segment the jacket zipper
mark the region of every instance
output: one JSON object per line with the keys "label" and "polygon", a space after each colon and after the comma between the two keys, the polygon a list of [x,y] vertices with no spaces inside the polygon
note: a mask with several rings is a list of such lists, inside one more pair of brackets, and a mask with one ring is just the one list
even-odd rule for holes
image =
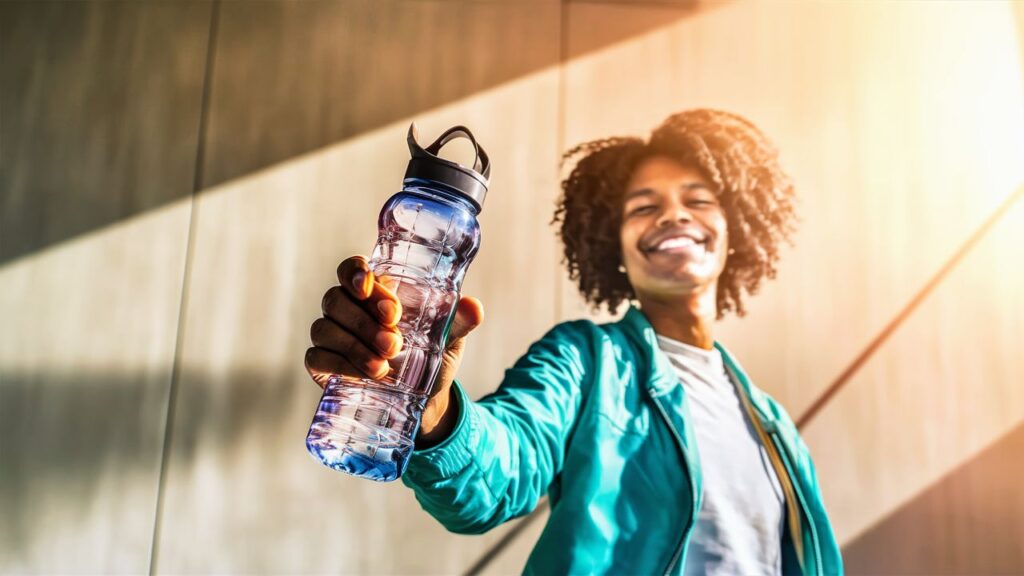
{"label": "jacket zipper", "polygon": [[[688,541],[691,529],[698,513],[697,506],[697,487],[690,469],[686,462],[685,454],[683,454],[683,461],[690,484],[691,494],[693,498],[692,513],[685,526],[679,542],[670,559],[668,564],[663,573],[666,576],[670,576],[674,567],[679,560],[685,548],[686,542]],[[667,413],[661,404],[658,397],[653,397],[654,403],[668,426],[679,446],[681,451],[684,449],[684,443],[675,427],[672,423]]]}
{"label": "jacket zipper", "polygon": [[793,479],[792,484],[797,496],[798,503],[806,519],[811,534],[812,544],[814,550],[815,568],[815,574],[819,575],[822,574],[822,560],[820,554],[820,550],[816,528],[813,520],[806,505],[800,484],[794,475],[789,456],[784,448],[776,432],[772,432],[770,435],[775,446],[791,479]]}

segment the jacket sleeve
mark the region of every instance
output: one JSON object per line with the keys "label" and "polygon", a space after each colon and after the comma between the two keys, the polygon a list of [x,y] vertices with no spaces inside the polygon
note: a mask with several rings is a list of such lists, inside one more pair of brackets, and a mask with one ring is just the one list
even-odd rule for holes
{"label": "jacket sleeve", "polygon": [[482,533],[506,521],[530,513],[562,467],[566,442],[574,424],[594,361],[592,350],[595,325],[588,320],[559,324],[537,342],[506,372],[498,390],[476,402],[471,401],[459,382],[454,383],[459,416],[452,434],[439,445],[413,453],[402,482],[413,489],[420,505],[450,531],[458,533]]}

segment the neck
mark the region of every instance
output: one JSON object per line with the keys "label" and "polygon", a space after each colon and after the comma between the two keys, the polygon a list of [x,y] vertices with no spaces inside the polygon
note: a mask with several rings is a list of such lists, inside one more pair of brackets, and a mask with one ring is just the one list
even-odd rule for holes
{"label": "neck", "polygon": [[710,350],[714,344],[713,325],[717,311],[716,286],[712,285],[682,296],[663,297],[646,295],[638,295],[641,309],[657,334],[700,348]]}

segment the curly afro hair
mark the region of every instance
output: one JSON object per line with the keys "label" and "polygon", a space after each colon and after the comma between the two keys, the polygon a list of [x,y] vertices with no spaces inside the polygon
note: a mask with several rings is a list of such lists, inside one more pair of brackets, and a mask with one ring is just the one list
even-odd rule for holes
{"label": "curly afro hair", "polygon": [[727,219],[730,254],[717,285],[717,316],[720,320],[729,311],[745,316],[743,293],[756,294],[763,278],[775,278],[781,240],[788,242],[795,228],[794,191],[791,179],[780,167],[777,149],[755,125],[736,114],[710,109],[696,109],[673,114],[655,129],[648,140],[630,137],[614,137],[583,143],[564,153],[562,163],[576,159],[573,170],[564,180],[552,223],[560,226],[558,233],[564,245],[563,261],[585,300],[597,311],[603,305],[613,314],[623,302],[637,298],[625,273],[619,270],[622,261],[619,231],[622,224],[622,205],[626,185],[639,164],[649,157],[664,156],[695,169],[716,187],[715,193]]}

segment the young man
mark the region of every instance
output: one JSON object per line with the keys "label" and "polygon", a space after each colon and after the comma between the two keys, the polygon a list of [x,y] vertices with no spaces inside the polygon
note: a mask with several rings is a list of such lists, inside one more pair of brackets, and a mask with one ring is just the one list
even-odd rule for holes
{"label": "young man", "polygon": [[[542,494],[550,497],[551,515],[524,571],[545,574],[841,574],[842,559],[823,505],[810,455],[785,409],[753,385],[734,358],[713,337],[714,321],[731,311],[743,316],[743,297],[775,274],[779,246],[793,227],[792,184],[779,165],[774,147],[754,125],[737,115],[713,110],[693,110],[671,116],[646,139],[612,138],[582,144],[565,155],[578,160],[565,182],[556,215],[570,273],[587,302],[614,311],[625,301],[631,302],[622,321],[598,325],[588,321],[565,322],[553,328],[508,370],[498,390],[474,403],[453,379],[469,332],[483,321],[480,301],[465,296],[460,303],[437,383],[425,410],[415,452],[402,481],[415,491],[422,506],[452,532],[479,533],[533,510]],[[339,266],[340,284],[325,295],[324,317],[314,323],[306,368],[321,387],[333,374],[382,375],[401,344],[394,298],[375,282],[364,258],[354,256]]]}

